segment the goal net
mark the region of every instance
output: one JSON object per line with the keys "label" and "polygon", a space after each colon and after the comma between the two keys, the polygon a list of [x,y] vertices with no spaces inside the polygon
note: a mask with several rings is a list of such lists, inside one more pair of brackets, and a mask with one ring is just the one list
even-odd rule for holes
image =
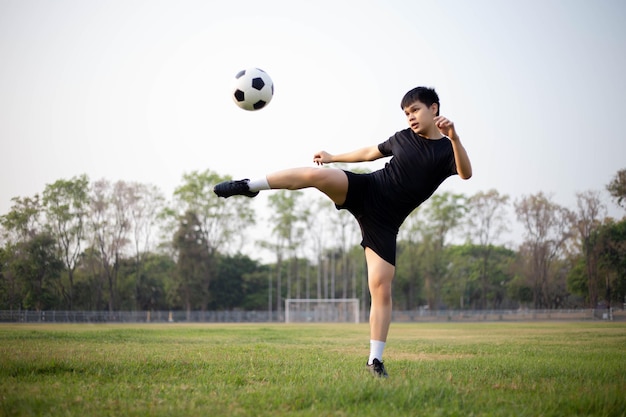
{"label": "goal net", "polygon": [[359,299],[355,298],[344,298],[340,299],[285,299],[285,322],[350,322],[359,323]]}

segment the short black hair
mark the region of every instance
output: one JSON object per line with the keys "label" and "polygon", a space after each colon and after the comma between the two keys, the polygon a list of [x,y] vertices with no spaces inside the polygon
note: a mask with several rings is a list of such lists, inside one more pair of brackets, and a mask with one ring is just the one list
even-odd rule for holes
{"label": "short black hair", "polygon": [[407,92],[402,99],[401,104],[401,109],[403,110],[415,102],[418,101],[429,107],[434,103],[438,104],[437,116],[439,115],[439,111],[440,105],[439,98],[434,88],[424,87],[419,86]]}

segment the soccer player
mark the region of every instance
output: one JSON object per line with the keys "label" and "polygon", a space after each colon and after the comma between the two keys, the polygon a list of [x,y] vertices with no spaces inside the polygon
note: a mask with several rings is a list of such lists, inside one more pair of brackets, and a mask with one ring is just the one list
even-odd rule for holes
{"label": "soccer player", "polygon": [[438,96],[433,88],[417,87],[406,93],[401,102],[409,127],[394,134],[387,140],[379,144],[336,155],[321,151],[314,155],[313,162],[318,165],[337,162],[350,163],[372,161],[385,157],[392,157],[382,169],[366,174],[359,174],[335,168],[305,167],[289,169],[269,174],[264,178],[253,180],[226,181],[216,185],[213,190],[218,196],[226,198],[235,195],[254,197],[262,190],[277,189],[293,190],[314,187],[328,196],[335,204],[337,209],[345,209],[352,213],[360,225],[368,275],[368,284],[371,296],[370,321],[370,355],[366,366],[374,376],[388,377],[382,358],[391,320],[392,305],[391,286],[395,271],[396,241],[399,228],[407,216],[430,196],[447,177],[457,174],[463,179],[469,179],[472,174],[471,163],[452,122],[439,114],[440,105]]}

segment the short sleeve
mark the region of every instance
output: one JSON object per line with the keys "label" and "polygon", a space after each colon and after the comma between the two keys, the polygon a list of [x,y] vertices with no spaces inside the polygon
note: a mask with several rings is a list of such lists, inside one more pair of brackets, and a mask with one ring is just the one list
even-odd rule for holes
{"label": "short sleeve", "polygon": [[392,150],[391,141],[393,137],[390,138],[384,142],[383,142],[378,145],[378,149],[384,157],[385,156],[389,156],[393,155]]}

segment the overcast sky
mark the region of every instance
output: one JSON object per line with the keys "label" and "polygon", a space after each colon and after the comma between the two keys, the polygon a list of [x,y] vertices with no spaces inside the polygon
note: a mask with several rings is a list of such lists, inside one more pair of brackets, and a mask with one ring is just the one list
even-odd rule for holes
{"label": "overcast sky", "polygon": [[[323,149],[334,154],[381,142],[407,125],[399,104],[404,93],[417,85],[434,86],[440,95],[442,114],[453,120],[475,168],[470,182],[451,177],[440,189],[469,194],[494,188],[514,199],[541,191],[553,196],[556,202],[573,208],[576,191],[603,190],[618,170],[626,167],[626,135],[623,131],[626,89],[626,2],[621,0],[429,1],[414,0],[332,1],[176,1],[0,0],[0,215],[9,211],[12,197],[40,194],[48,183],[86,173],[92,181],[102,178],[156,184],[169,199],[185,172],[208,169],[232,177],[257,177],[280,168],[312,165],[313,152]],[[230,97],[231,80],[240,69],[253,66],[266,70],[275,82],[275,97],[269,106],[256,113],[236,108]],[[366,165],[376,170],[384,160]]]}

